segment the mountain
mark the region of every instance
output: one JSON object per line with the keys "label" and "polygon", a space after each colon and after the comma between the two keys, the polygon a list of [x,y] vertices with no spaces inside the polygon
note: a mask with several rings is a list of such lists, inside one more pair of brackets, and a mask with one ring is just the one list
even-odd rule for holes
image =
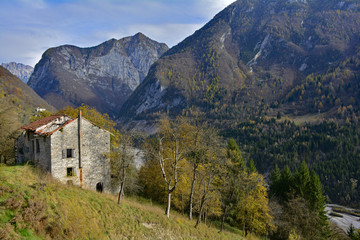
{"label": "mountain", "polygon": [[164,54],[151,68],[146,78],[124,104],[119,115],[119,120],[149,120],[159,111],[177,115],[184,108],[196,107],[207,113],[208,118],[244,120],[265,115],[274,116],[278,113],[295,116],[322,113],[333,115],[338,113],[338,107],[351,106],[351,110],[358,111],[360,99],[360,12],[360,4],[354,0],[333,0],[324,2],[320,0],[238,0],[219,13],[203,27]]}
{"label": "mountain", "polygon": [[11,62],[9,63],[2,63],[2,66],[8,70],[13,74],[23,81],[25,83],[27,83],[34,69],[34,68],[28,65],[26,65],[19,63]]}
{"label": "mountain", "polygon": [[143,80],[147,74],[150,67],[168,48],[165,44],[154,41],[139,32],[138,34],[118,40],[112,39],[97,46],[88,48],[81,48],[74,46],[66,45],[49,49],[44,53],[40,62],[36,64],[35,69],[28,83],[36,92],[51,104],[60,109],[67,105],[74,106],[78,106],[84,103],[96,108],[99,112],[108,113],[111,117],[114,112],[118,112],[123,103],[128,97]]}
{"label": "mountain", "polygon": [[9,72],[8,70],[0,66],[0,106],[1,110],[10,109],[15,109],[17,113],[27,114],[29,118],[34,112],[35,108],[44,108],[50,111],[55,111],[54,107],[50,105],[17,77]]}
{"label": "mountain", "polygon": [[51,112],[55,112],[55,108],[51,106],[39,96],[28,86],[18,78],[0,65],[0,133],[1,131],[0,140],[0,163],[14,164],[14,141],[19,135],[18,129],[24,124],[28,124],[31,117],[37,113],[38,108],[44,109],[44,108]]}

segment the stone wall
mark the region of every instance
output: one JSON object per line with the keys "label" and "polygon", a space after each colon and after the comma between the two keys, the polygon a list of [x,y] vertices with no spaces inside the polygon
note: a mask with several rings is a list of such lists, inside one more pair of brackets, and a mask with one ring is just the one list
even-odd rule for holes
{"label": "stone wall", "polygon": [[16,159],[16,163],[19,164],[29,161],[33,162],[44,170],[49,172],[51,168],[51,163],[50,158],[51,160],[50,136],[39,136],[35,135],[31,132],[23,132],[16,141],[15,153]]}
{"label": "stone wall", "polygon": [[100,182],[103,183],[104,190],[110,191],[110,162],[108,157],[107,157],[110,153],[110,133],[94,125],[85,119],[83,119],[82,124],[82,157],[83,177],[83,181],[84,187],[91,189],[96,189],[96,184]]}
{"label": "stone wall", "polygon": [[[109,161],[105,156],[110,153],[110,133],[94,125],[85,119],[82,119],[81,124],[81,151],[82,173],[82,187],[89,189],[96,189],[96,184],[102,182],[105,191],[110,191],[110,166]],[[51,157],[52,161],[51,172],[54,177],[65,183],[70,182],[75,185],[80,185],[79,153],[78,138],[78,118],[76,120],[65,126],[61,130],[54,133],[51,137]],[[72,167],[74,176],[67,176],[67,169]],[[73,149],[72,157],[67,157],[67,149]]]}
{"label": "stone wall", "polygon": [[[51,159],[52,163],[51,168],[51,173],[53,177],[58,179],[65,184],[70,182],[75,185],[80,185],[79,177],[78,148],[78,132],[77,121],[74,121],[69,124],[65,126],[51,135]],[[67,157],[67,149],[73,149],[74,153],[72,157]],[[72,167],[73,171],[73,176],[68,176],[67,169]]]}

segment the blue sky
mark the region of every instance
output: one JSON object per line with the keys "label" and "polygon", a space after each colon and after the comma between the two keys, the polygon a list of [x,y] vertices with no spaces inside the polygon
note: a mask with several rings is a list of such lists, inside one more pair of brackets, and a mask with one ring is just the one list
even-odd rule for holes
{"label": "blue sky", "polygon": [[34,66],[40,59],[43,52],[48,48],[66,44],[70,44],[82,47],[92,47],[112,38],[118,39],[141,32],[157,41],[166,43],[170,47],[178,43],[201,27],[223,9],[236,0],[96,0],[0,0],[0,63],[14,61]]}

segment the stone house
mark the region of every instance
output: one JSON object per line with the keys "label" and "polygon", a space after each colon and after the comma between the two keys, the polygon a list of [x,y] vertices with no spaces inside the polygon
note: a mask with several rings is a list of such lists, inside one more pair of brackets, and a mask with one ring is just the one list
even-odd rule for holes
{"label": "stone house", "polygon": [[15,157],[16,163],[23,163],[29,161],[40,167],[44,170],[50,172],[53,177],[64,183],[72,184],[89,189],[100,191],[110,191],[110,162],[106,155],[110,153],[110,132],[99,127],[82,117],[80,112],[79,117],[75,119],[65,115],[60,115],[45,117],[20,128],[24,131],[18,138],[15,144]]}

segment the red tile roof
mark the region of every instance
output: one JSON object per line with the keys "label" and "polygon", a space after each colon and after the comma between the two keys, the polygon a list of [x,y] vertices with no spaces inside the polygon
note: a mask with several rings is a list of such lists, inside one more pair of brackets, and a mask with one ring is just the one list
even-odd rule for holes
{"label": "red tile roof", "polygon": [[50,116],[42,118],[38,120],[27,125],[21,127],[20,129],[34,131],[38,128],[49,123],[54,120],[58,118],[64,116],[62,115],[53,115],[55,116]]}

